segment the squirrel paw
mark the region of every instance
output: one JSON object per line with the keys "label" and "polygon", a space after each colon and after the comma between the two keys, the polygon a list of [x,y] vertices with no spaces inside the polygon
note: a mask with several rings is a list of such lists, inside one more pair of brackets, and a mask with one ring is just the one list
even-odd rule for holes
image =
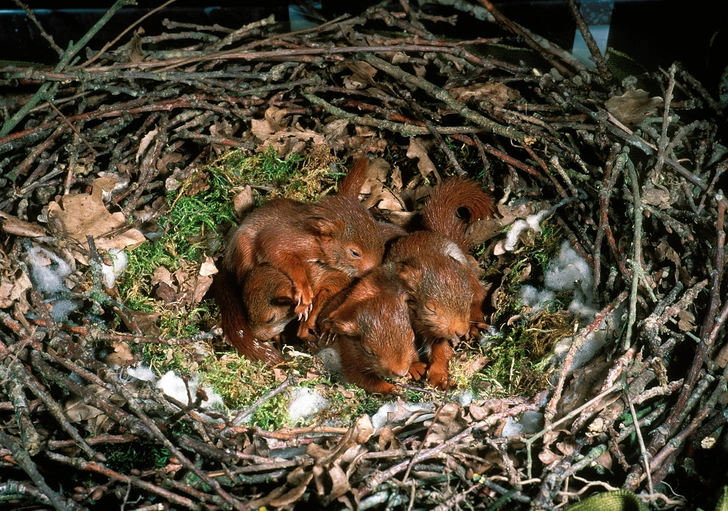
{"label": "squirrel paw", "polygon": [[312,299],[311,295],[310,290],[299,290],[294,297],[297,303],[294,309],[294,313],[296,313],[300,322],[301,319],[308,320],[309,314],[313,308]]}
{"label": "squirrel paw", "polygon": [[426,371],[426,364],[422,362],[413,362],[410,367],[408,373],[414,380],[418,380],[422,378]]}
{"label": "squirrel paw", "polygon": [[433,371],[431,367],[428,377],[428,382],[439,390],[447,390],[450,385],[449,375],[447,371],[443,371],[437,370]]}

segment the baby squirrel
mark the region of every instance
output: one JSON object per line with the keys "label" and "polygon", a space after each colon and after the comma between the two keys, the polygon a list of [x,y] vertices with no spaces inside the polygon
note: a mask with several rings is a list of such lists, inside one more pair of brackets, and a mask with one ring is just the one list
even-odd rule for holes
{"label": "baby squirrel", "polygon": [[410,322],[407,303],[408,293],[400,278],[395,263],[386,263],[371,271],[352,286],[339,293],[324,307],[319,318],[319,324],[326,337],[333,338],[332,345],[339,354],[341,360],[342,374],[346,380],[371,393],[390,394],[396,389],[395,385],[385,381],[382,377],[403,377],[409,375],[418,380],[424,373],[426,367],[419,359],[415,344],[415,335]]}
{"label": "baby squirrel", "polygon": [[213,281],[212,290],[221,312],[221,323],[224,334],[228,342],[247,358],[253,360],[263,360],[271,366],[283,362],[280,352],[265,342],[256,338],[248,326],[245,316],[245,308],[242,300],[243,292],[235,276],[229,273],[225,268],[221,268]]}
{"label": "baby squirrel", "polygon": [[[248,321],[256,332],[264,332],[266,322],[275,315],[275,323],[296,317],[307,320],[313,306],[314,292],[309,275],[312,265],[320,264],[342,273],[349,279],[361,276],[382,262],[384,243],[374,219],[358,200],[358,193],[364,183],[369,163],[368,158],[360,158],[341,182],[338,195],[326,196],[318,203],[305,203],[283,198],[274,199],[257,208],[244,218],[227,245],[223,260],[227,278],[219,277],[220,287],[230,280],[229,287],[244,288],[241,307],[223,315],[223,325]],[[274,303],[278,297],[269,290],[286,284],[284,277],[290,280],[292,288],[291,304],[287,306],[287,298]],[[254,338],[240,337],[233,343],[243,354],[250,352],[254,360],[260,359],[259,351],[240,346]],[[227,297],[231,290],[217,291],[229,305]],[[267,274],[257,271],[266,265],[273,269]],[[270,363],[269,353],[264,353],[262,359]],[[289,318],[288,309],[292,304],[293,313]],[[232,315],[238,316],[234,320],[224,317]],[[321,282],[333,282],[324,278]]]}
{"label": "baby squirrel", "polygon": [[[387,256],[387,261],[398,262],[399,274],[407,287],[411,297],[410,312],[412,325],[421,338],[422,350],[428,358],[428,380],[434,386],[443,389],[449,385],[449,362],[454,354],[450,342],[466,336],[483,323],[482,307],[486,294],[479,281],[474,262],[470,262],[467,252],[472,246],[466,232],[469,222],[490,217],[494,214],[493,199],[474,181],[462,178],[452,178],[443,182],[434,188],[422,209],[423,224],[427,230],[412,233],[394,242]],[[458,212],[464,209],[469,214],[467,222],[458,217]]]}

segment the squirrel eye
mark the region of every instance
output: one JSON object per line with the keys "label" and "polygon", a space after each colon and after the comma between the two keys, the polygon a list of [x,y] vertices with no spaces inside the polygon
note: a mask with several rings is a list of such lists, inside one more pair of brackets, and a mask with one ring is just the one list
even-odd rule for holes
{"label": "squirrel eye", "polygon": [[275,316],[273,316],[271,317],[266,320],[266,324],[270,324],[274,322],[275,320]]}
{"label": "squirrel eye", "polygon": [[367,356],[372,357],[374,356],[374,354],[372,350],[368,348],[364,347],[362,347],[362,349]]}
{"label": "squirrel eye", "polygon": [[349,250],[351,254],[354,258],[361,258],[361,253],[358,251],[354,249],[350,248]]}

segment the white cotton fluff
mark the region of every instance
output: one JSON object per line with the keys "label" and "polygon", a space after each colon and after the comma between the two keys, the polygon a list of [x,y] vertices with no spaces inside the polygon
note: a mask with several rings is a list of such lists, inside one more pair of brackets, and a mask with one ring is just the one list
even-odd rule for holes
{"label": "white cotton fluff", "polygon": [[544,276],[544,281],[546,288],[554,291],[573,290],[579,290],[583,294],[584,302],[591,306],[593,302],[593,278],[591,269],[589,265],[570,245],[568,241],[564,241],[561,246],[559,254],[557,258],[551,262]]}
{"label": "white cotton fluff", "polygon": [[68,315],[76,310],[80,307],[80,302],[74,300],[62,299],[58,299],[53,302],[51,308],[50,313],[55,322],[62,322],[66,320]]}
{"label": "white cotton fluff", "polygon": [[540,310],[542,308],[549,302],[553,300],[555,296],[554,292],[548,289],[540,290],[530,285],[523,285],[519,291],[519,299],[522,304],[528,306],[534,311]]}
{"label": "white cotton fluff", "polygon": [[101,264],[101,271],[105,287],[109,289],[113,287],[115,283],[115,279],[124,271],[128,263],[128,257],[127,252],[121,249],[113,248],[108,250],[108,255],[111,261],[111,265]]}
{"label": "white cotton fluff", "polygon": [[530,229],[539,234],[542,230],[540,225],[543,219],[551,213],[551,209],[546,209],[529,216],[524,220],[519,219],[515,221],[506,236],[504,247],[506,251],[511,252],[516,248],[519,236],[525,229]]}
{"label": "white cotton fluff", "polygon": [[312,389],[304,387],[297,387],[290,390],[290,400],[288,406],[288,414],[290,421],[294,424],[314,418],[320,412],[330,406],[330,402],[320,393]]}
{"label": "white cotton fluff", "polygon": [[511,417],[508,418],[503,428],[502,433],[502,437],[514,437],[536,433],[540,431],[543,418],[543,413],[530,410],[523,413],[517,422]]}
{"label": "white cotton fluff", "polygon": [[[593,321],[595,315],[598,311],[593,302],[593,289],[594,283],[591,268],[587,262],[571,247],[568,241],[563,241],[558,256],[552,260],[544,275],[545,289],[540,290],[532,286],[526,285],[522,286],[519,292],[521,302],[535,310],[542,308],[547,301],[553,299],[556,292],[573,290],[573,297],[567,309],[577,316],[582,325],[586,325]],[[575,354],[570,372],[586,365],[606,343],[610,332],[615,326],[603,321],[594,332],[587,336]],[[567,336],[558,341],[554,347],[554,354],[557,360],[562,360],[568,352],[573,342],[573,336]]]}
{"label": "white cotton fluff", "polygon": [[30,269],[30,276],[37,290],[47,295],[51,295],[69,291],[62,280],[73,271],[71,266],[63,259],[54,253],[34,244],[27,252]]}
{"label": "white cotton fluff", "polygon": [[316,357],[321,360],[326,370],[332,373],[337,374],[341,372],[341,362],[340,357],[338,353],[335,349],[329,347],[323,349],[316,353]]}
{"label": "white cotton fluff", "polygon": [[[170,370],[161,377],[155,386],[160,389],[167,395],[186,405],[188,404],[188,395],[187,388],[183,379]],[[202,408],[206,409],[221,406],[223,402],[221,396],[214,391],[211,387],[203,387],[207,397],[202,403]],[[194,400],[198,386],[198,382],[197,378],[193,378],[188,381],[190,395]]]}
{"label": "white cotton fluff", "polygon": [[152,382],[156,382],[156,376],[151,368],[151,367],[140,364],[133,367],[129,367],[127,370],[127,374],[132,377],[138,380]]}

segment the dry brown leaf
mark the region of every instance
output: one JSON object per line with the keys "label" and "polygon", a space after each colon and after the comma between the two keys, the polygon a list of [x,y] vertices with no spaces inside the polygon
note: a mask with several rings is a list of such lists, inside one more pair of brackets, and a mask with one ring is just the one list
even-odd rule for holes
{"label": "dry brown leaf", "polygon": [[648,205],[654,206],[660,209],[665,210],[672,207],[670,194],[667,190],[650,186],[645,186],[642,190],[642,194],[641,198],[642,202]]}
{"label": "dry brown leaf", "polygon": [[499,82],[482,82],[467,86],[457,87],[449,89],[450,94],[456,99],[462,102],[466,103],[486,101],[496,106],[501,107],[505,106],[509,101],[514,101],[520,99],[521,95],[517,90],[510,88]]}
{"label": "dry brown leaf", "polygon": [[255,207],[255,200],[252,188],[250,185],[246,185],[243,189],[233,197],[233,205],[237,219],[241,219]]}
{"label": "dry brown leaf", "polygon": [[[444,405],[436,416],[437,420],[431,428],[431,430],[425,441],[425,445],[430,446],[436,445],[445,441],[464,430],[467,426],[467,422],[463,416],[463,409],[458,403],[450,402]],[[429,425],[429,421],[424,424]]]}
{"label": "dry brown leaf", "polygon": [[4,309],[9,307],[25,294],[27,290],[32,288],[32,284],[27,274],[23,271],[19,269],[12,275],[4,275],[0,281],[0,309]]}
{"label": "dry brown leaf", "polygon": [[368,415],[365,414],[358,418],[355,424],[348,430],[346,434],[333,450],[326,450],[315,444],[310,444],[306,451],[308,455],[315,459],[317,464],[325,466],[330,464],[341,458],[353,447],[357,447],[369,440],[374,433],[374,428]]}
{"label": "dry brown leaf", "polygon": [[[302,484],[293,488],[281,495],[275,497],[268,500],[268,505],[275,507],[281,507],[293,504],[297,502],[305,492],[307,488],[308,484]],[[261,505],[256,508],[262,507]]]}
{"label": "dry brown leaf", "polygon": [[468,406],[468,411],[473,420],[477,421],[481,421],[494,414],[503,412],[508,409],[508,404],[502,400],[491,400],[480,404],[472,403]]}
{"label": "dry brown leaf", "polygon": [[562,456],[560,456],[548,449],[542,449],[538,455],[539,460],[547,466],[553,463],[562,459]]}
{"label": "dry brown leaf", "polygon": [[174,288],[177,287],[173,280],[171,272],[167,268],[163,266],[159,266],[154,271],[151,278],[151,282],[152,286],[164,283]]}
{"label": "dry brown leaf", "polygon": [[155,129],[148,132],[141,140],[135,157],[135,160],[138,164],[147,150],[149,146],[158,134],[158,129]]}
{"label": "dry brown leaf", "polygon": [[686,310],[681,310],[678,314],[679,319],[678,324],[680,331],[686,332],[690,332],[696,330],[695,320],[695,316],[690,312]]}
{"label": "dry brown leaf", "polygon": [[612,97],[605,102],[605,107],[613,116],[626,125],[636,125],[655,113],[657,109],[663,105],[663,99],[660,97],[649,97],[648,92],[641,89],[627,91],[621,96],[616,96]]}
{"label": "dry brown leaf", "polygon": [[0,226],[4,232],[14,235],[31,238],[35,237],[46,236],[47,234],[45,228],[37,224],[24,221],[8,214],[4,212],[0,211]]}
{"label": "dry brown leaf", "polygon": [[104,363],[112,367],[125,367],[131,365],[136,362],[135,358],[132,353],[131,349],[128,344],[120,341],[112,341],[111,346],[113,347],[114,351],[108,355],[103,359]]}
{"label": "dry brown leaf", "polygon": [[219,272],[212,257],[206,256],[200,267],[200,276],[207,277],[214,275]]}
{"label": "dry brown leaf", "polygon": [[[64,196],[59,202],[50,202],[48,206],[49,225],[54,234],[69,236],[83,246],[88,247],[86,236],[93,236],[98,250],[134,248],[145,241],[144,235],[136,229],[131,228],[111,237],[103,236],[127,225],[124,216],[121,212],[109,213],[104,204],[102,198],[103,192],[113,189],[112,179],[106,178],[100,178],[93,182],[92,194],[71,194]],[[80,262],[88,264],[88,256],[74,250],[73,255]]]}
{"label": "dry brown leaf", "polygon": [[428,155],[426,145],[421,138],[416,137],[412,137],[409,142],[409,146],[407,151],[406,156],[410,158],[415,158],[419,160],[417,166],[422,177],[427,178],[429,174],[434,173],[434,177],[437,182],[441,181],[440,176],[434,164]]}

